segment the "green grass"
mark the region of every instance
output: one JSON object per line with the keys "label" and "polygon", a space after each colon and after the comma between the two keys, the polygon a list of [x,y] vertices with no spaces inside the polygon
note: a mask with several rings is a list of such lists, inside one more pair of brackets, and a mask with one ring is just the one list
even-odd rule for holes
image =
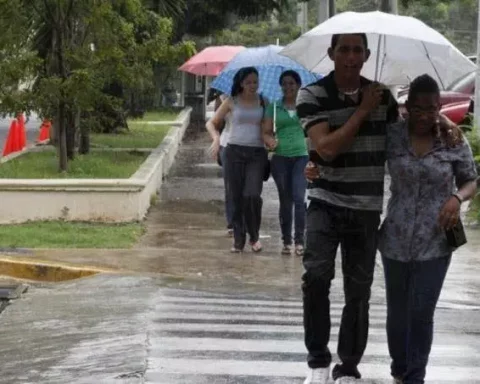
{"label": "green grass", "polygon": [[91,141],[92,145],[100,147],[117,148],[155,148],[160,144],[170,128],[170,126],[154,125],[149,125],[139,121],[134,124],[129,123],[129,131],[117,133],[118,134],[91,134]]}
{"label": "green grass", "polygon": [[0,178],[26,178],[24,179],[43,178],[47,179],[54,178],[128,178],[139,168],[149,153],[139,152],[115,152],[111,151],[99,152],[95,151],[85,155],[77,155],[75,159],[69,162],[69,168],[67,174],[60,174],[58,171],[58,160],[54,151],[45,151],[43,152],[31,152],[0,165]]}
{"label": "green grass", "polygon": [[143,225],[139,223],[115,224],[88,223],[80,222],[46,221],[47,222],[31,222],[23,224],[5,225],[0,225],[0,247],[7,248],[128,248],[134,245],[140,236],[144,233],[145,229]]}
{"label": "green grass", "polygon": [[147,121],[174,121],[178,115],[178,112],[168,111],[149,111],[151,112],[146,112],[143,118],[139,119],[133,119],[129,120],[129,122],[138,123],[138,122]]}

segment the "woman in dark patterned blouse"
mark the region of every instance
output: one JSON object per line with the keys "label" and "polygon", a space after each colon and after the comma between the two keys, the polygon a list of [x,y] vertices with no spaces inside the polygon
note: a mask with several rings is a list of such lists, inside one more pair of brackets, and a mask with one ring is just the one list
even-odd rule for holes
{"label": "woman in dark patterned blouse", "polygon": [[453,227],[459,219],[461,203],[473,197],[476,191],[477,173],[470,147],[458,128],[440,129],[438,123],[440,106],[439,89],[436,81],[427,75],[422,75],[411,83],[407,105],[409,119],[391,125],[387,131],[387,160],[391,178],[391,198],[388,205],[387,216],[381,229],[380,244],[384,267],[387,297],[387,331],[389,350],[392,360],[391,371],[396,383],[409,384],[423,384],[433,337],[433,321],[435,309],[449,265],[453,249],[448,244],[445,231]]}

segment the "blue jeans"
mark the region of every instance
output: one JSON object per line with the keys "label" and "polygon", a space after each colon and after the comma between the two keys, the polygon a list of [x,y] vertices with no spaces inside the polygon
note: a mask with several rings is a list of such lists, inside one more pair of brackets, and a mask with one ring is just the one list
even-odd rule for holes
{"label": "blue jeans", "polygon": [[387,306],[387,333],[389,352],[392,359],[391,370],[392,376],[402,378],[404,384],[423,384],[426,374],[426,368],[433,340],[434,320],[434,314],[436,306],[450,262],[451,256],[427,261],[415,261],[407,263],[390,259],[383,257],[384,272],[386,284]]}
{"label": "blue jeans", "polygon": [[222,166],[222,172],[224,181],[225,195],[224,199],[225,201],[225,215],[227,223],[227,229],[233,229],[233,221],[232,223],[233,215],[233,200],[229,191],[227,177],[229,172],[226,172],[225,165],[226,164],[225,147],[221,146],[220,148],[219,155],[221,160]]}
{"label": "blue jeans", "polygon": [[279,217],[283,243],[286,245],[292,245],[292,235],[293,213],[294,212],[295,221],[294,240],[295,244],[304,244],[304,237],[306,214],[305,196],[307,184],[304,174],[304,170],[308,161],[308,156],[288,157],[278,155],[274,155],[271,160],[271,172],[277,187],[280,202]]}

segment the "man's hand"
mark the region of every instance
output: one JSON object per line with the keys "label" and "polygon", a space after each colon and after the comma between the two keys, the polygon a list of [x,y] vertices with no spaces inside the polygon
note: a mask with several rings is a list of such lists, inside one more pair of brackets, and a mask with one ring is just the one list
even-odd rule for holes
{"label": "man's hand", "polygon": [[443,206],[440,212],[439,217],[439,223],[441,227],[448,230],[455,226],[458,221],[460,212],[460,202],[456,197],[452,196],[447,201]]}
{"label": "man's hand", "polygon": [[378,83],[372,83],[362,89],[362,100],[359,109],[363,111],[367,114],[369,114],[379,106],[382,100],[384,90],[384,86]]}

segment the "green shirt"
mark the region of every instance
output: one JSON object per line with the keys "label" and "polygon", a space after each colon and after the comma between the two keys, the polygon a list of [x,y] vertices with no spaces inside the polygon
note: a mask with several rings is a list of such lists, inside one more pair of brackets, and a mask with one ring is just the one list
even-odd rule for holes
{"label": "green shirt", "polygon": [[[299,119],[297,116],[295,111],[288,111],[281,101],[277,101],[268,105],[265,111],[265,117],[273,120],[274,110],[274,105],[276,105],[276,137],[278,144],[275,150],[275,154],[282,156],[289,157],[306,156],[308,155],[305,135]],[[293,112],[293,116],[289,115]]]}

